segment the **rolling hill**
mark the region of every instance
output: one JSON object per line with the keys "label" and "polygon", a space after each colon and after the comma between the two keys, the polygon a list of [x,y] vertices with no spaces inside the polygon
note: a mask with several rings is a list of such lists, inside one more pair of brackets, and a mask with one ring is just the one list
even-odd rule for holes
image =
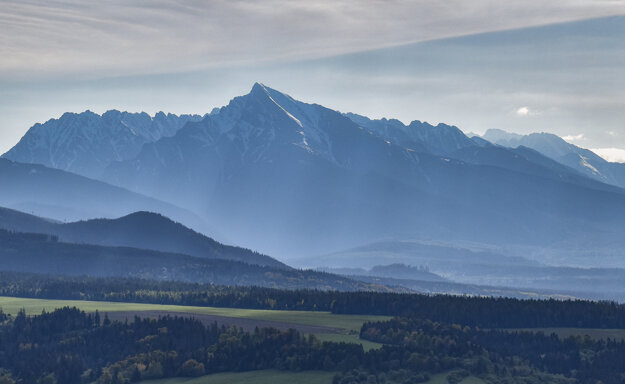
{"label": "rolling hill", "polygon": [[192,230],[159,214],[147,212],[138,212],[116,219],[95,219],[70,223],[61,223],[39,218],[35,216],[0,207],[0,228],[21,232],[47,234],[57,236],[62,242],[117,247],[128,247],[182,254],[201,258],[229,260],[284,269],[291,268],[268,256],[242,248],[222,244],[202,234]]}
{"label": "rolling hill", "polygon": [[133,277],[155,280],[169,280],[226,285],[251,285],[297,289],[329,289],[344,290],[375,289],[388,290],[384,287],[363,283],[328,273],[253,265],[231,260],[199,258],[185,255],[126,247],[109,247],[94,245],[59,242],[57,237],[51,235],[22,233],[0,230],[0,261],[3,270],[8,271],[69,275]]}

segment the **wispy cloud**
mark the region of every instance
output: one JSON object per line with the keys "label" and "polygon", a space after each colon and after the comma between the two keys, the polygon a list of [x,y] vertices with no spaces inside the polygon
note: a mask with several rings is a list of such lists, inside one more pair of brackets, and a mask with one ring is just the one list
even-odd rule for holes
{"label": "wispy cloud", "polygon": [[442,3],[436,0],[400,1],[317,0],[299,1],[265,0],[216,0],[201,2],[190,0],[119,0],[107,1],[85,0],[0,0],[0,74],[7,79],[20,75],[25,78],[63,75],[103,76],[182,71],[229,65],[272,62],[293,59],[305,59],[466,34],[610,15],[623,12],[623,3],[619,1],[601,2],[517,0],[507,1],[505,7],[495,0],[453,0]]}

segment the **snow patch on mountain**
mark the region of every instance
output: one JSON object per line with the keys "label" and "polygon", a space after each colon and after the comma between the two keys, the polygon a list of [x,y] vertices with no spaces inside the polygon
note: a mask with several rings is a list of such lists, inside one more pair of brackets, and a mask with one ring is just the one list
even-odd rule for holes
{"label": "snow patch on mountain", "polygon": [[144,144],[172,136],[185,124],[190,121],[198,121],[203,117],[198,115],[177,115],[160,112],[153,116],[144,113],[133,113],[110,110],[101,115],[88,111],[80,113],[66,113],[57,119],[51,119],[42,124],[35,124],[13,148],[3,155],[4,158],[25,163],[35,163],[95,178],[99,177],[102,171],[113,161],[120,161],[132,158],[138,154]]}

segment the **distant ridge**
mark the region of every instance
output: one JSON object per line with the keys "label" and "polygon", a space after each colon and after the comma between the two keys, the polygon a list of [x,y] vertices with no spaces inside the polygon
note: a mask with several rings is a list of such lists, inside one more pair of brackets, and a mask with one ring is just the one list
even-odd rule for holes
{"label": "distant ridge", "polygon": [[272,287],[288,289],[359,290],[390,290],[379,284],[369,284],[327,273],[253,265],[234,260],[199,258],[186,255],[126,247],[109,247],[97,245],[64,243],[49,235],[17,233],[0,229],[0,262],[4,271],[9,271],[77,276],[106,277],[110,276],[216,284],[233,286],[238,285]]}
{"label": "distant ridge", "polygon": [[490,129],[481,137],[495,144],[512,148],[516,148],[521,146],[533,149],[546,156],[564,165],[571,167],[587,177],[606,183],[625,188],[625,164],[609,162],[590,150],[582,148],[567,142],[557,135],[546,133],[534,133],[527,135],[521,135],[513,134],[500,130],[496,130]]}
{"label": "distant ridge", "polygon": [[34,164],[24,164],[0,158],[0,206],[5,207],[64,222],[82,220],[96,217],[113,218],[122,216],[141,210],[158,212],[203,232],[211,233],[211,229],[202,219],[190,212],[165,202],[119,187],[64,171]]}
{"label": "distant ridge", "polygon": [[180,254],[209,259],[219,259],[235,261],[284,269],[291,268],[270,257],[242,248],[221,244],[210,238],[192,230],[159,214],[148,212],[138,212],[116,219],[97,219],[68,223],[61,223],[53,222],[20,212],[0,207],[0,228],[8,229],[20,232],[49,234],[58,236],[61,241],[71,243],[119,247],[128,247]]}

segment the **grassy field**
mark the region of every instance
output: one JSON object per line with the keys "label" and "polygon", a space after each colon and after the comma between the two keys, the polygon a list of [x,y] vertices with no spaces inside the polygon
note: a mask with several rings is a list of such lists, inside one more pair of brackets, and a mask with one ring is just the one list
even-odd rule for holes
{"label": "grassy field", "polygon": [[354,315],[336,315],[329,312],[258,310],[230,308],[201,307],[132,303],[106,302],[71,300],[54,300],[32,299],[9,297],[0,297],[0,307],[6,313],[15,314],[23,307],[29,315],[39,314],[44,310],[49,311],[65,306],[76,307],[87,312],[94,312],[98,310],[103,313],[108,312],[159,311],[182,312],[192,314],[202,314],[226,317],[254,319],[298,324],[339,328],[347,331],[358,332],[365,321],[378,321],[388,319],[390,317],[378,316]]}
{"label": "grassy field", "polygon": [[554,333],[561,338],[566,338],[572,336],[586,336],[586,335],[595,340],[605,340],[609,338],[613,340],[625,340],[625,329],[598,329],[576,328],[528,328],[526,329],[509,329],[509,331],[543,332],[547,335]]}
{"label": "grassy field", "polygon": [[325,341],[342,341],[362,344],[366,350],[380,346],[380,344],[374,343],[359,339],[358,334],[363,323],[367,321],[378,321],[387,319],[390,317],[378,316],[350,315],[337,315],[327,312],[260,310],[229,308],[201,307],[132,303],[106,302],[73,300],[50,300],[7,297],[0,297],[0,307],[6,313],[14,315],[23,308],[29,316],[39,314],[44,310],[49,311],[66,306],[79,308],[87,312],[93,312],[97,310],[103,313],[126,312],[158,311],[215,316],[226,318],[261,320],[300,325],[336,328],[336,333],[314,332],[318,337]]}
{"label": "grassy field", "polygon": [[261,371],[257,371],[237,373],[224,373],[209,375],[197,378],[177,378],[147,381],[143,383],[150,384],[290,384],[294,383],[303,384],[331,384],[334,373],[330,372],[322,372],[318,371],[293,373],[270,370],[265,370]]}

